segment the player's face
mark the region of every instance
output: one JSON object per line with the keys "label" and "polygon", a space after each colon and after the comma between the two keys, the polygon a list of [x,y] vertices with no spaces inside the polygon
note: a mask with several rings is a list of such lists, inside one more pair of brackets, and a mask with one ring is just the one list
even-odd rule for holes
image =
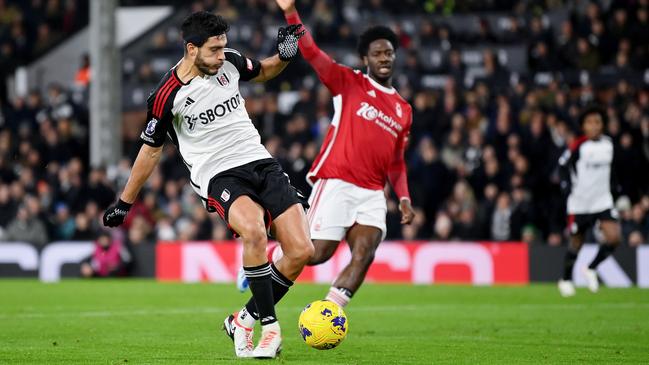
{"label": "player's face", "polygon": [[384,82],[390,79],[393,73],[393,64],[396,56],[393,45],[386,39],[379,39],[370,43],[367,55],[364,59],[364,63],[369,69],[370,76],[371,76],[378,81]]}
{"label": "player's face", "polygon": [[585,136],[590,139],[594,139],[599,137],[603,132],[603,121],[601,115],[597,114],[598,113],[594,113],[586,116],[583,124],[583,128]]}
{"label": "player's face", "polygon": [[198,48],[194,64],[203,73],[211,76],[217,74],[219,70],[223,65],[225,58],[224,48],[227,43],[227,38],[225,34],[211,37],[204,43],[202,47]]}

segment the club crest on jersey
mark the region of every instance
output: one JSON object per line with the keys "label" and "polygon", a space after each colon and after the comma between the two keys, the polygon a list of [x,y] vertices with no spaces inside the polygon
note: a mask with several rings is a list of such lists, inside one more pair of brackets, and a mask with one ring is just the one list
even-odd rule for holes
{"label": "club crest on jersey", "polygon": [[146,135],[151,136],[155,133],[155,129],[158,122],[159,121],[155,118],[152,118],[148,123],[146,129],[145,128],[145,133]]}
{"label": "club crest on jersey", "polygon": [[403,117],[402,116],[402,109],[400,104],[398,102],[396,105],[396,113],[399,118]]}
{"label": "club crest on jersey", "polygon": [[229,85],[229,79],[226,74],[223,74],[216,77],[216,78],[220,85],[224,87],[228,85]]}
{"label": "club crest on jersey", "polygon": [[223,202],[227,202],[230,198],[230,193],[228,189],[224,189],[220,197]]}

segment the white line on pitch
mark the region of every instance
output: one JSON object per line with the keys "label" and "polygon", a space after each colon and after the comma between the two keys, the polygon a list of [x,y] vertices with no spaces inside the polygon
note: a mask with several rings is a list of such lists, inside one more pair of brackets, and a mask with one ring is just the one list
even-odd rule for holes
{"label": "white line on pitch", "polygon": [[[560,309],[565,310],[602,309],[649,309],[649,303],[576,303],[554,304],[521,304],[515,305],[479,304],[467,304],[461,303],[439,304],[430,304],[393,306],[353,306],[346,310],[350,313],[359,312],[392,312],[416,310],[455,310],[462,306],[465,310],[502,310],[507,307],[514,307],[511,309],[538,310]],[[95,311],[63,311],[41,312],[28,312],[11,314],[5,313],[0,314],[0,319],[16,319],[70,317],[103,317],[126,316],[170,315],[203,314],[217,313],[226,314],[236,307],[189,307],[187,308],[117,310]],[[278,306],[278,312],[301,311],[303,307],[288,307]]]}

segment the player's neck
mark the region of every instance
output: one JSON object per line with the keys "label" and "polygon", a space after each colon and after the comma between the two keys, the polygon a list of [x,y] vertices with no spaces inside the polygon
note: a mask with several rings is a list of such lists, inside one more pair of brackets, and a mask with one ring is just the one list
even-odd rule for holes
{"label": "player's neck", "polygon": [[185,58],[184,57],[176,68],[176,73],[177,75],[183,83],[187,83],[196,77],[203,77],[204,75],[194,64],[192,61]]}
{"label": "player's neck", "polygon": [[367,76],[380,85],[385,87],[389,89],[390,88],[392,88],[392,77],[389,78],[385,80],[380,80],[371,73],[369,72],[368,71]]}

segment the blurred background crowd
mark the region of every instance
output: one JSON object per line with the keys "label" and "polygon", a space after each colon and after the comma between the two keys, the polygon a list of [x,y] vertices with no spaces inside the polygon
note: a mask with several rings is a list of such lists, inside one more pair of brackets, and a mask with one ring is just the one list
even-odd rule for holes
{"label": "blurred background crowd", "polygon": [[[608,117],[607,131],[616,147],[615,195],[622,222],[624,244],[635,246],[647,242],[649,233],[649,1],[541,1],[359,0],[355,1],[305,0],[298,7],[320,46],[340,62],[356,68],[362,66],[354,49],[358,34],[369,24],[388,22],[400,35],[400,48],[394,82],[401,95],[413,105],[414,119],[407,156],[410,188],[417,215],[412,226],[400,226],[396,200],[388,188],[388,239],[527,241],[534,244],[565,245],[565,203],[558,186],[557,160],[578,133],[577,117],[584,107],[595,102],[605,107]],[[178,16],[159,25],[123,52],[124,157],[118,165],[90,169],[88,161],[88,104],[83,92],[92,81],[88,57],[81,58],[78,75],[66,85],[51,84],[31,91],[26,97],[9,98],[4,89],[0,94],[0,241],[23,241],[42,244],[56,240],[85,240],[97,237],[103,210],[116,199],[125,182],[140,144],[138,137],[146,120],[142,94],[151,91],[162,75],[183,55],[177,27],[184,14],[203,9],[217,12],[230,20],[229,45],[248,56],[260,58],[273,54],[277,28],[284,21],[274,2],[261,0],[207,0],[188,3],[177,1]],[[305,179],[333,112],[331,96],[304,61],[297,60],[278,78],[264,85],[242,84],[247,109],[268,150],[280,161],[294,185],[307,194],[311,191]],[[187,173],[171,143],[166,144],[163,160],[146,185],[122,229],[129,244],[148,244],[163,240],[220,240],[232,237],[216,215],[208,215],[188,184]],[[4,78],[18,66],[27,64],[87,24],[87,7],[82,0],[0,1],[0,70]],[[125,6],[143,2],[124,0]],[[161,1],[144,1],[148,4],[170,3]]]}

